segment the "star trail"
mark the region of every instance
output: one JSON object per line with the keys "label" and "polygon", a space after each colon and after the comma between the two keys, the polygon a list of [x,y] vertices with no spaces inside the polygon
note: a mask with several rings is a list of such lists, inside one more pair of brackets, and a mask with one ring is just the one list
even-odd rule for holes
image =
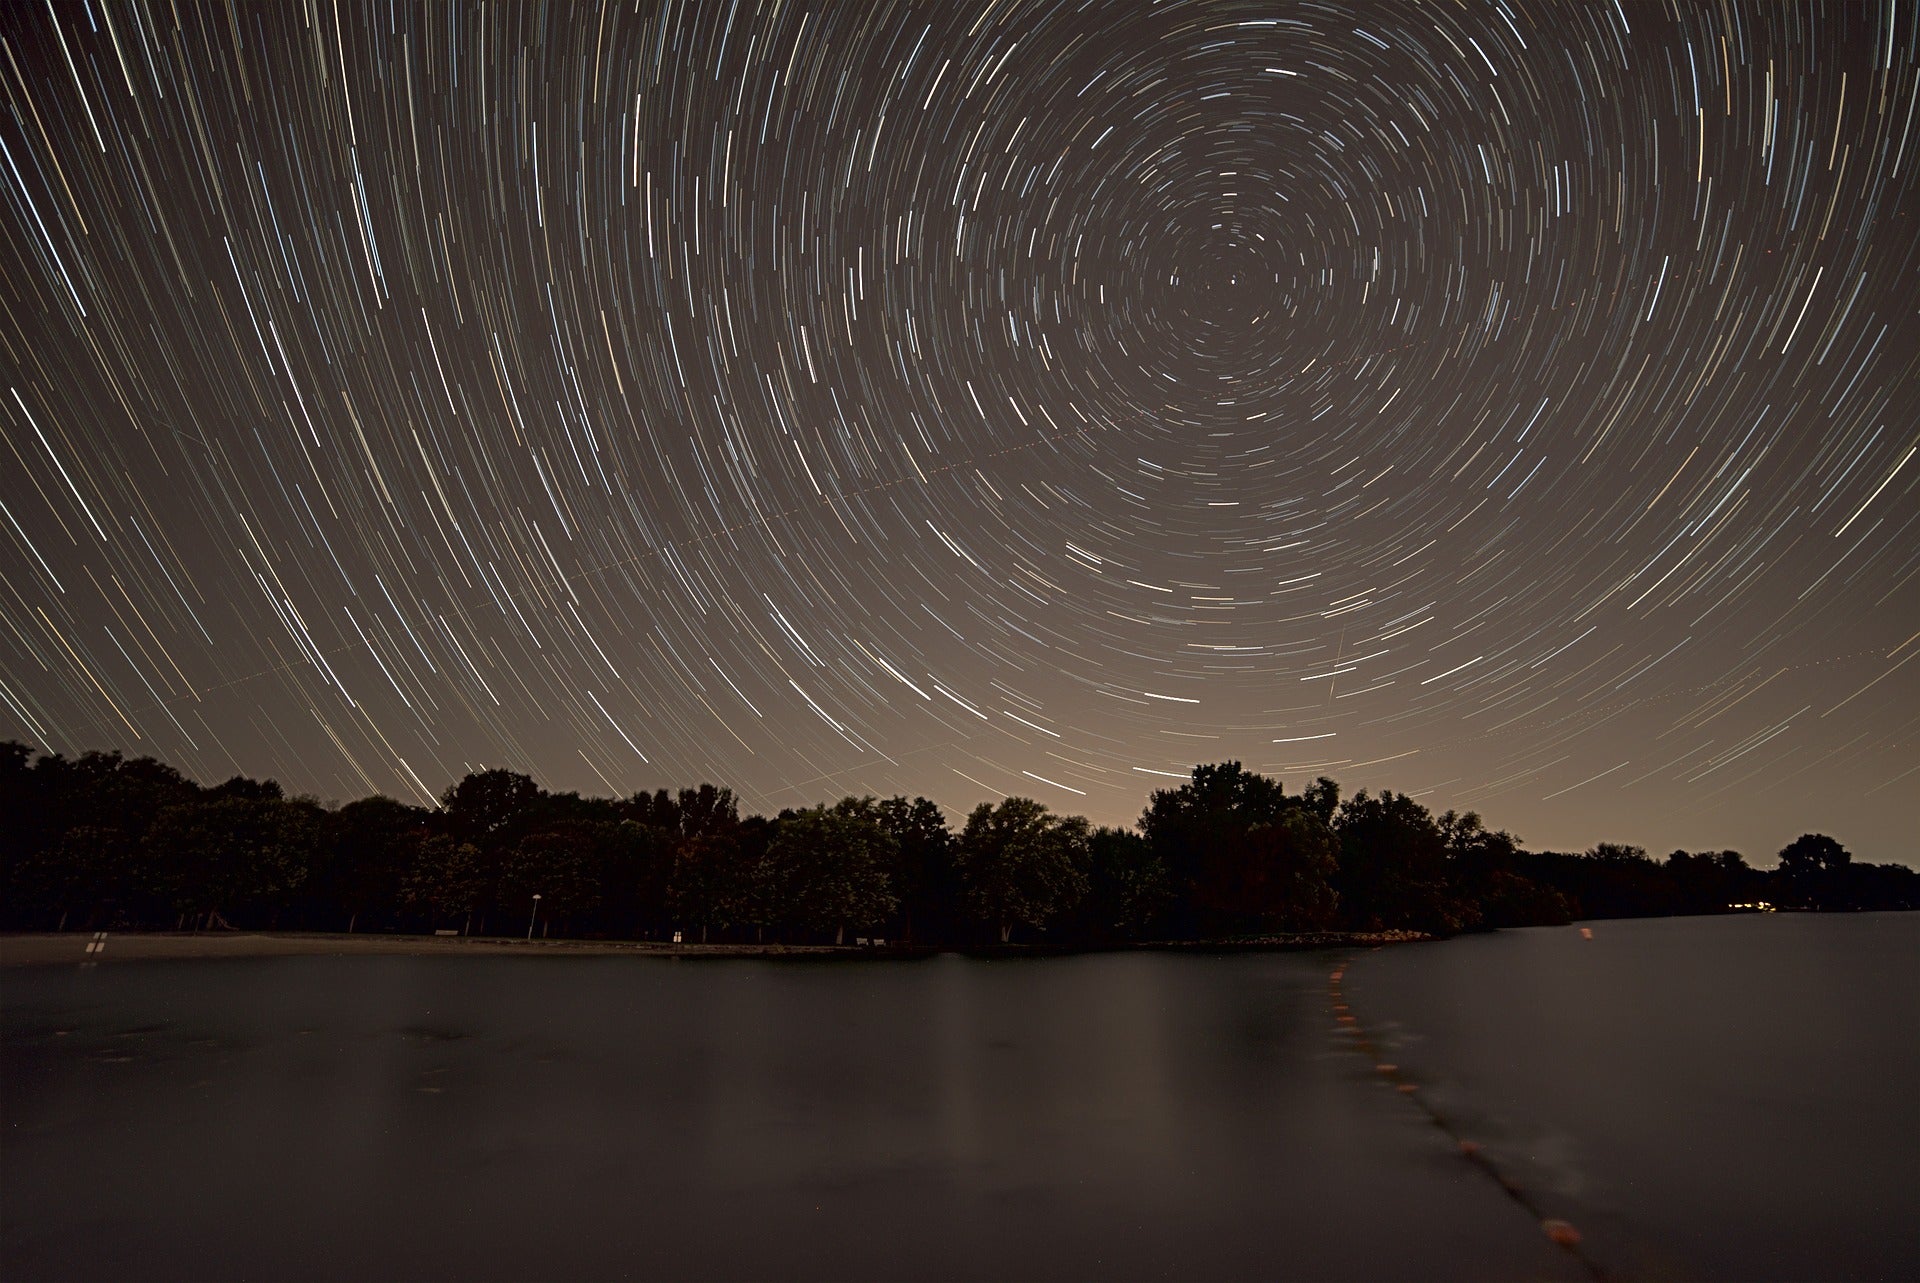
{"label": "star trail", "polygon": [[1319,774],[1481,812],[1536,845],[1738,846],[1762,861],[1801,830],[1828,828],[1865,860],[1913,860],[1911,805],[1920,791],[1920,126],[1920,18],[1909,3],[1524,3],[701,0],[661,4],[61,3],[5,9],[0,344],[0,739],[157,755],[209,781],[242,771],[327,798],[431,799],[467,770],[502,765],[594,795],[715,781],[767,812],[851,793],[925,793],[954,812],[1008,793],[1115,824],[1196,763],[1235,759],[1297,787]]}

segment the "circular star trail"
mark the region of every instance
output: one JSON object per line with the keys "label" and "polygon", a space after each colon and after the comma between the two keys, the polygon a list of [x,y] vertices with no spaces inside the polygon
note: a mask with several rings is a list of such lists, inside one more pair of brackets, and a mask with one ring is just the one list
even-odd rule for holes
{"label": "circular star trail", "polygon": [[954,809],[1012,792],[1115,823],[1197,762],[1237,759],[1296,785],[1318,774],[1484,812],[1538,844],[1743,845],[1762,858],[1803,828],[1829,826],[1866,858],[1908,859],[1920,692],[1920,318],[1920,23],[1906,4],[862,3],[640,3],[636,5],[57,5],[1,17],[5,194],[0,737],[155,754],[205,777],[261,773],[329,798],[381,791],[425,802],[470,768],[505,765],[590,794],[715,780],[765,810],[856,792],[925,793]]}

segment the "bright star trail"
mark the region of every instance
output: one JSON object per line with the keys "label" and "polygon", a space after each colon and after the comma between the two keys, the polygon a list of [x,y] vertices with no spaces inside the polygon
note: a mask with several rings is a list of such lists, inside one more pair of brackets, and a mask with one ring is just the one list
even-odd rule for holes
{"label": "bright star trail", "polygon": [[1800,831],[1827,829],[1865,860],[1909,860],[1920,765],[1920,19],[1909,2],[1822,3],[865,3],[133,5],[63,2],[0,14],[4,47],[0,739],[157,755],[209,781],[240,771],[331,799],[381,792],[424,803],[469,769],[504,765],[591,795],[716,781],[766,812],[854,793],[926,793],[953,811],[1011,792],[1119,824],[1194,763],[1238,759],[1297,788],[1318,774],[1481,812],[1536,845],[1736,846],[1763,862]]}

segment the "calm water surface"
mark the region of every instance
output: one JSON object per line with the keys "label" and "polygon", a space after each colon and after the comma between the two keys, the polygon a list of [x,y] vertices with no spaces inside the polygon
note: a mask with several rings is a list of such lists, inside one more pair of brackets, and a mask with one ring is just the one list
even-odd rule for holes
{"label": "calm water surface", "polygon": [[[587,958],[298,958],[9,969],[1,978],[0,1262],[9,1278],[526,1278],[1374,1278],[1579,1279],[1591,1277],[1378,1073],[1334,1024],[1326,985],[1340,955],[1299,954],[837,964]],[[1549,1211],[1580,1224],[1594,1257],[1620,1277],[1912,1278],[1920,1247],[1912,1174],[1920,1061],[1920,917],[1684,920],[1530,932],[1357,954],[1346,975],[1347,998],[1377,1041]]]}
{"label": "calm water surface", "polygon": [[1466,1135],[1480,1139],[1524,1187],[1587,1234],[1587,1247],[1620,1278],[1752,1280],[1920,1280],[1920,913],[1839,915],[1790,914],[1589,923],[1590,940],[1573,928],[1522,930],[1367,955],[1347,976],[1347,996],[1390,1056],[1426,1085],[1427,1099]]}

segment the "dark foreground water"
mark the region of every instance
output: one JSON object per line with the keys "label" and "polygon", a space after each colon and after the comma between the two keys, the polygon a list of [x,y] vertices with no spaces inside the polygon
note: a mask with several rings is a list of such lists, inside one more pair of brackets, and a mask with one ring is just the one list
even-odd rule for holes
{"label": "dark foreground water", "polygon": [[1589,1248],[1618,1278],[1764,1280],[1920,1280],[1920,913],[1843,915],[1795,914],[1589,923],[1590,940],[1573,927],[1510,932],[1370,955],[1347,975],[1346,994],[1388,1056],[1425,1084],[1424,1097],[1457,1129],[1484,1142],[1521,1186],[1586,1233]]}
{"label": "dark foreground water", "polygon": [[[11,969],[0,976],[5,1058],[0,1061],[0,1266],[8,1278],[479,1278],[928,1279],[1335,1278],[1580,1279],[1589,1277],[1335,1026],[1327,982],[1341,955],[1296,954],[845,964],[592,958],[298,958]],[[1593,1259],[1617,1275],[1749,1279],[1912,1278],[1920,1257],[1914,1162],[1920,1138],[1920,916],[1666,921],[1529,932],[1356,954],[1344,990],[1372,1039],[1542,1207],[1579,1225]]]}

